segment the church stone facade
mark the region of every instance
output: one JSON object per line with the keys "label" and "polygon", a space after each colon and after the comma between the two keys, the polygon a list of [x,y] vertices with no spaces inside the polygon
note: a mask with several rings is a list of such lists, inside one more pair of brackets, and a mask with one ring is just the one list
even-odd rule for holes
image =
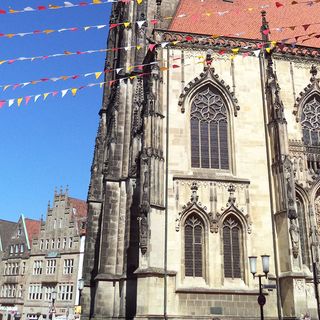
{"label": "church stone facade", "polygon": [[[142,4],[120,2],[113,4],[110,24],[126,21],[145,21],[142,25],[132,23],[130,28],[120,26],[111,28],[108,43],[111,49],[136,44],[142,45],[140,50],[110,50],[106,62],[106,79],[113,84],[105,87],[95,148],[88,197],[88,223],[84,263],[85,286],[81,298],[83,319],[258,319],[260,315],[258,302],[258,280],[252,278],[248,256],[258,256],[258,273],[262,273],[260,255],[270,255],[270,271],[263,284],[276,284],[277,290],[264,290],[267,300],[264,310],[266,319],[298,319],[303,314],[309,313],[316,318],[317,310],[313,280],[313,267],[319,265],[318,242],[320,203],[319,116],[320,112],[319,61],[319,50],[314,42],[309,46],[281,44],[271,45],[268,33],[275,15],[274,10],[251,18],[257,26],[257,30],[248,30],[248,39],[232,37],[213,37],[209,30],[195,31],[191,21],[181,24],[180,19],[192,5],[191,0],[144,0]],[[230,2],[214,0],[210,11],[230,10],[255,3],[251,0]],[[158,23],[149,23],[154,18]]]}

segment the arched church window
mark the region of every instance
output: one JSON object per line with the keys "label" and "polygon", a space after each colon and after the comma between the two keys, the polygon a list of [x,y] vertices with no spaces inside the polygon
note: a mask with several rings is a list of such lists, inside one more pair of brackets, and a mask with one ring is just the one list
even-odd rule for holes
{"label": "arched church window", "polygon": [[228,121],[227,108],[224,100],[218,90],[212,86],[208,85],[201,89],[195,96],[192,102],[190,118],[191,134],[191,163],[192,167],[199,168],[229,169]]}
{"label": "arched church window", "polygon": [[297,211],[298,217],[299,229],[299,233],[301,246],[301,250],[302,262],[307,265],[307,237],[306,226],[305,213],[304,204],[302,200],[298,194],[297,193],[296,198]]}
{"label": "arched church window", "polygon": [[242,277],[241,273],[242,265],[241,261],[242,257],[242,231],[240,222],[235,216],[231,215],[224,220],[223,227],[223,243],[224,265],[224,274],[226,278],[240,278]]}
{"label": "arched church window", "polygon": [[317,95],[313,95],[307,102],[303,107],[301,115],[301,127],[302,125],[304,143],[307,145],[316,146],[320,146],[320,97]]}
{"label": "arched church window", "polygon": [[203,223],[201,219],[198,215],[192,215],[187,218],[185,225],[184,232],[185,242],[185,276],[199,277],[203,277],[204,271],[203,265],[204,259],[203,260],[204,252],[204,227]]}

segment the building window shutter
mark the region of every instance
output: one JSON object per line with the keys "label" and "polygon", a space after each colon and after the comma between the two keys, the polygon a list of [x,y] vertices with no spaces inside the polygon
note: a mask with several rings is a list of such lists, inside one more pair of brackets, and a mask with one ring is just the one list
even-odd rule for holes
{"label": "building window shutter", "polygon": [[203,259],[204,253],[203,255],[204,249],[204,227],[202,221],[195,214],[186,220],[185,227],[185,272],[185,276],[199,277],[203,277]]}
{"label": "building window shutter", "polygon": [[229,168],[229,146],[227,109],[224,100],[218,91],[210,85],[207,85],[195,95],[192,103],[190,116],[191,146],[191,165],[195,168],[208,168],[228,170]]}

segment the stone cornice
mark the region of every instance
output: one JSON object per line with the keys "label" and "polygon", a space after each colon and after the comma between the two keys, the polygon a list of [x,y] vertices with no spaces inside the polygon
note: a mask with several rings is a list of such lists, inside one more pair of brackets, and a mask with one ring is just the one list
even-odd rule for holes
{"label": "stone cornice", "polygon": [[[207,35],[172,31],[168,30],[154,29],[154,37],[157,42],[168,42],[181,41],[171,47],[176,48],[187,48],[189,47],[207,49],[209,45],[218,49],[229,49],[243,47],[247,47],[254,50],[260,49],[258,48],[265,42],[259,39],[250,39],[222,36],[217,38],[213,38],[212,35]],[[275,47],[274,52],[279,55],[294,56],[315,58],[316,57],[320,57],[320,48],[297,45],[293,46],[289,44],[282,44]]]}

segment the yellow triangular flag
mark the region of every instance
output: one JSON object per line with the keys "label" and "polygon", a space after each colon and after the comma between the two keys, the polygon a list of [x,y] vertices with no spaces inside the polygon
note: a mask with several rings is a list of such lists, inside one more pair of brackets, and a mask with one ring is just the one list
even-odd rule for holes
{"label": "yellow triangular flag", "polygon": [[271,48],[266,48],[266,52],[269,53],[271,52]]}
{"label": "yellow triangular flag", "polygon": [[96,79],[97,79],[101,76],[102,72],[96,72],[95,75]]}
{"label": "yellow triangular flag", "polygon": [[12,9],[10,9],[9,12],[11,13],[15,13],[16,11]]}
{"label": "yellow triangular flag", "polygon": [[235,59],[236,56],[235,55],[231,55],[230,59],[232,60]]}
{"label": "yellow triangular flag", "polygon": [[78,89],[76,88],[72,88],[71,91],[73,96],[75,96],[77,92]]}
{"label": "yellow triangular flag", "polygon": [[45,100],[49,94],[50,93],[44,93],[43,96],[44,101]]}
{"label": "yellow triangular flag", "polygon": [[46,34],[48,34],[54,32],[54,30],[49,29],[42,31]]}
{"label": "yellow triangular flag", "polygon": [[140,47],[142,46],[138,45],[136,46],[137,50],[140,50],[142,48]]}
{"label": "yellow triangular flag", "polygon": [[232,49],[232,51],[235,55],[236,54],[239,52],[239,48],[234,48],[236,49]]}
{"label": "yellow triangular flag", "polygon": [[160,67],[160,71],[164,71],[169,69],[170,68],[164,67]]}
{"label": "yellow triangular flag", "polygon": [[6,34],[5,36],[9,38],[11,38],[15,36],[15,34]]}
{"label": "yellow triangular flag", "polygon": [[271,41],[271,45],[272,47],[276,46],[277,42],[278,41]]}
{"label": "yellow triangular flag", "polygon": [[2,60],[1,62],[0,60],[0,65],[6,62],[8,60]]}
{"label": "yellow triangular flag", "polygon": [[137,3],[140,5],[142,2],[142,0],[137,0]]}
{"label": "yellow triangular flag", "polygon": [[100,4],[102,2],[99,0],[92,0],[92,3],[95,4]]}
{"label": "yellow triangular flag", "polygon": [[20,106],[23,99],[24,98],[18,98],[17,100],[18,108]]}
{"label": "yellow triangular flag", "polygon": [[131,80],[137,77],[135,76],[131,76],[130,78]]}
{"label": "yellow triangular flag", "polygon": [[126,28],[128,28],[130,26],[130,22],[125,22],[123,23]]}

